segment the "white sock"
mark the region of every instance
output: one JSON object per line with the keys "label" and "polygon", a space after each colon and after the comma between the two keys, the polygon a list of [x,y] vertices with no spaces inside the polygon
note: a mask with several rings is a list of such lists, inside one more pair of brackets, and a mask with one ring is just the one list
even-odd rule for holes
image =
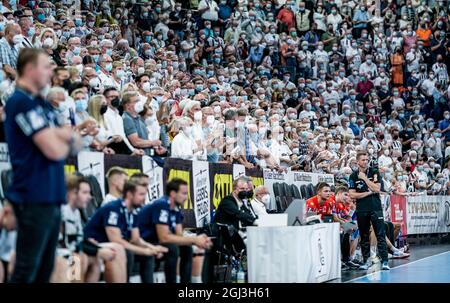
{"label": "white sock", "polygon": [[202,279],[201,276],[192,276],[191,278],[191,282],[194,283],[202,283]]}
{"label": "white sock", "polygon": [[179,275],[177,275],[176,278],[176,283],[180,283],[181,281],[181,279]]}

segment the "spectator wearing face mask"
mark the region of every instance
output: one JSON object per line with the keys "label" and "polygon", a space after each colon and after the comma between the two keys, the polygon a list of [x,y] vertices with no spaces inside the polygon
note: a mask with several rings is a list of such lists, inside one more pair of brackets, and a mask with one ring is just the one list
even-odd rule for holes
{"label": "spectator wearing face mask", "polygon": [[113,61],[109,55],[101,55],[98,63],[100,67],[100,69],[98,73],[98,77],[102,86],[102,87],[106,88],[111,87],[115,87],[114,79],[113,78],[111,73],[113,69]]}
{"label": "spectator wearing face mask", "polygon": [[145,123],[139,115],[143,111],[144,107],[143,103],[139,99],[138,93],[134,92],[125,92],[122,97],[122,102],[124,110],[123,116],[123,121],[125,134],[134,148],[143,149],[146,155],[151,156],[155,154],[160,155],[164,154],[166,151],[161,145],[161,140],[148,140],[148,131]]}
{"label": "spectator wearing face mask", "polygon": [[3,69],[6,75],[11,79],[15,79],[17,75],[16,72],[16,64],[18,56],[18,50],[14,47],[21,42],[21,29],[19,25],[13,23],[6,26],[4,32],[4,37],[0,41],[0,62],[2,63]]}
{"label": "spectator wearing face mask", "polygon": [[439,122],[439,128],[443,137],[444,141],[444,142],[446,145],[449,140],[450,142],[450,113],[449,111],[445,111],[444,114],[444,119]]}
{"label": "spectator wearing face mask", "polygon": [[270,194],[268,188],[264,186],[257,186],[255,189],[255,195],[251,202],[252,210],[253,208],[254,212],[257,216],[259,218],[268,214],[267,211],[268,208],[270,203]]}

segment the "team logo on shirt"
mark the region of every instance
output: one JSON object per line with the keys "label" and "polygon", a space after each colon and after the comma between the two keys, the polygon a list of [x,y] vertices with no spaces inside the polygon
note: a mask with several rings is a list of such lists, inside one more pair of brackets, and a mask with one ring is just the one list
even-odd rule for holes
{"label": "team logo on shirt", "polygon": [[169,212],[166,210],[161,210],[159,218],[159,221],[163,223],[167,223],[168,222]]}
{"label": "team logo on shirt", "polygon": [[110,212],[109,214],[108,223],[110,225],[117,225],[118,221],[118,213],[114,212]]}

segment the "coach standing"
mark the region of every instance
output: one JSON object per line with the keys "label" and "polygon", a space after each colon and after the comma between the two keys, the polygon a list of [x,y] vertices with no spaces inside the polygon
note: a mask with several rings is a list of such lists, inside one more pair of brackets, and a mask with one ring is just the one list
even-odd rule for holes
{"label": "coach standing", "polygon": [[370,256],[370,248],[369,233],[371,224],[377,239],[377,247],[379,256],[381,257],[383,270],[389,270],[388,259],[388,255],[385,238],[385,227],[380,195],[381,184],[380,183],[381,179],[378,170],[368,167],[368,156],[366,152],[358,152],[357,159],[358,170],[352,173],[349,180],[349,193],[352,198],[356,199],[356,211],[358,227],[360,232],[361,242],[360,244],[365,264],[361,265],[360,269],[366,270],[373,265]]}
{"label": "coach standing", "polygon": [[52,75],[52,70],[49,58],[43,50],[30,48],[25,48],[20,52],[17,62],[17,71],[18,75],[15,92],[6,103],[5,110],[6,114],[5,127],[6,140],[8,145],[13,172],[13,179],[6,193],[6,198],[12,203],[18,224],[18,232],[16,248],[16,262],[11,282],[29,283],[36,282],[48,282],[52,272],[59,230],[61,222],[60,207],[66,197],[64,181],[64,161],[71,147],[71,143],[77,140],[70,127],[59,127],[57,119],[50,106],[40,95],[49,83]]}

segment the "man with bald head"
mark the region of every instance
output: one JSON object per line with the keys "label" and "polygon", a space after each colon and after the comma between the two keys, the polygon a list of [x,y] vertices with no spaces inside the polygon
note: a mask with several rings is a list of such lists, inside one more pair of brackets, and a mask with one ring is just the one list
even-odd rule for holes
{"label": "man with bald head", "polygon": [[21,43],[22,39],[21,34],[21,29],[19,25],[14,23],[6,25],[4,32],[4,37],[0,41],[0,63],[2,63],[4,72],[11,78],[14,79],[16,78],[16,66],[18,56],[18,52],[15,46]]}

